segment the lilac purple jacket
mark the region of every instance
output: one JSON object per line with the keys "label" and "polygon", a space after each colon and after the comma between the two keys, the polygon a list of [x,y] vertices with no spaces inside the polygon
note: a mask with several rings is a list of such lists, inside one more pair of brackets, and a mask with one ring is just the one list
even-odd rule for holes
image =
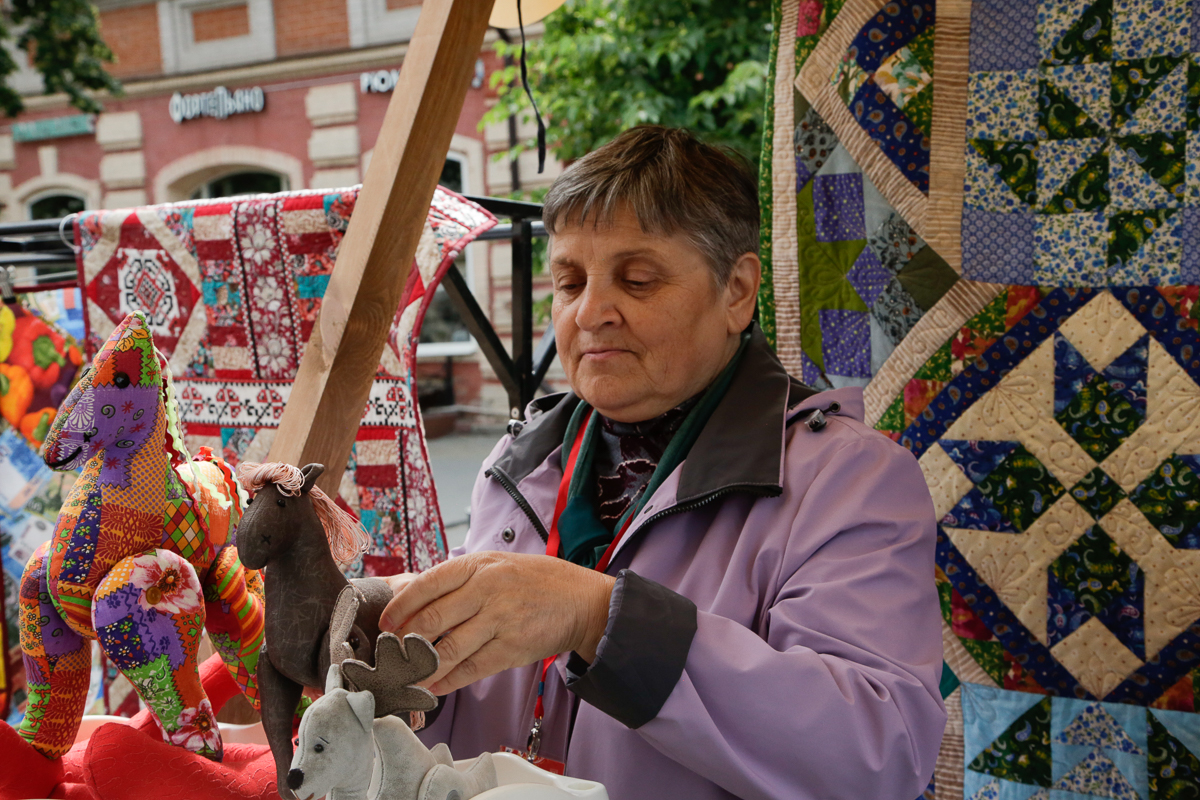
{"label": "lilac purple jacket", "polygon": [[[911,453],[864,425],[861,389],[849,388],[816,394],[788,378],[757,326],[732,384],[686,459],[649,499],[617,550],[607,572],[618,576],[605,635],[592,665],[565,653],[547,676],[541,754],[567,763],[567,774],[603,782],[612,800],[742,798],[913,800],[927,788],[946,721],[938,687],[942,662],[939,606],[933,578],[936,529],[932,501]],[[502,440],[484,464],[472,498],[471,528],[462,552],[494,550],[542,554],[561,476],[560,446],[576,397],[570,393],[535,400],[523,430]],[[446,741],[457,759],[527,743],[540,664],[494,675],[449,695],[421,736],[427,745]],[[819,408],[827,425],[812,424]]]}

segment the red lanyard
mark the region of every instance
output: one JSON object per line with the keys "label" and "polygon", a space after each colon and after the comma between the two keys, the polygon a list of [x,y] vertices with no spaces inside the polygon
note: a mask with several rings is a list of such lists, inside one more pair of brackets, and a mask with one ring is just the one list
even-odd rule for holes
{"label": "red lanyard", "polygon": [[[558,526],[559,520],[567,504],[570,486],[587,428],[595,411],[591,411],[581,423],[572,446],[560,485],[553,518],[547,539],[546,556],[558,557],[561,542]],[[557,654],[545,658],[542,663],[542,670],[534,712],[534,722],[527,748],[530,758],[536,757],[540,734],[541,723],[544,715],[544,704],[543,700],[546,676],[550,667],[558,657]],[[624,536],[636,514],[630,514],[616,534],[595,567],[598,572],[605,572],[618,545]]]}

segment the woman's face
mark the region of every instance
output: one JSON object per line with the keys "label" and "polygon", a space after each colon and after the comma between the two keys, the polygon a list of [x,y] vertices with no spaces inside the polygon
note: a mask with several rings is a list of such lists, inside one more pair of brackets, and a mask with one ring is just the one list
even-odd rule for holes
{"label": "woman's face", "polygon": [[575,392],[608,418],[626,423],[654,418],[701,391],[717,376],[737,349],[740,333],[750,322],[758,287],[759,261],[752,253],[741,256],[726,287],[719,287],[704,255],[681,235],[666,237],[644,233],[630,211],[622,209],[605,226],[562,224],[550,243],[550,268],[554,283],[552,314],[557,345],[566,375]]}

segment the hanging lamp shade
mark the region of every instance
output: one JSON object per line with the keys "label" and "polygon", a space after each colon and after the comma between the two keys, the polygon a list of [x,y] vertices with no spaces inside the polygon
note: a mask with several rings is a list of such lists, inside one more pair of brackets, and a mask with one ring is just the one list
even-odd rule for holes
{"label": "hanging lamp shade", "polygon": [[[517,0],[495,0],[489,20],[489,26],[508,29],[515,29],[519,27],[517,8]],[[529,25],[542,19],[563,4],[566,0],[521,0],[521,17],[525,25]]]}

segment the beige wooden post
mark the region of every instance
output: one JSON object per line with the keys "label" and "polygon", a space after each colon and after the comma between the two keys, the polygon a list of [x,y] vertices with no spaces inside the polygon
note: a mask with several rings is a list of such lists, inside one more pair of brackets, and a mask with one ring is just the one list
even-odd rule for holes
{"label": "beige wooden post", "polygon": [[318,484],[332,496],[338,489],[414,254],[485,35],[493,0],[425,0],[372,156],[358,200],[269,456],[270,460],[300,465],[317,461],[327,467]]}

